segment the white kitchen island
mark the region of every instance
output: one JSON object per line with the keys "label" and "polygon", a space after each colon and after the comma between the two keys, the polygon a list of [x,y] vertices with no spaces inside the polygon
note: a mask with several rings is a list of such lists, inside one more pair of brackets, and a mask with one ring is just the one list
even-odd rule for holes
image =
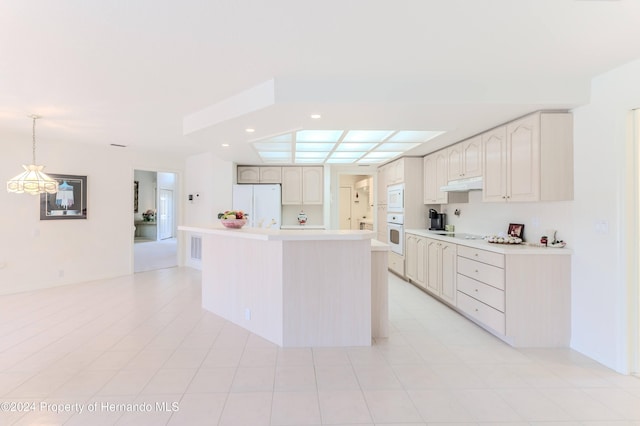
{"label": "white kitchen island", "polygon": [[[372,274],[376,264],[386,260],[387,245],[371,243],[374,233],[369,231],[289,230],[268,230],[255,228],[229,229],[221,227],[198,227],[180,226],[179,230],[200,234],[202,238],[202,303],[204,308],[282,347],[321,346],[370,346],[372,336],[385,337],[388,317],[386,274]],[[372,286],[377,294],[373,298],[376,308],[372,319]],[[377,259],[372,265],[372,255]]]}

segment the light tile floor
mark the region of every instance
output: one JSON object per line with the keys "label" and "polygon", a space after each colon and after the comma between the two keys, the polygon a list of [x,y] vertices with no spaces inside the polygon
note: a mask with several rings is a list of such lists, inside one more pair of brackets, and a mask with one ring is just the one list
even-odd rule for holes
{"label": "light tile floor", "polygon": [[0,297],[0,425],[62,424],[67,425],[297,425],[478,425],[640,425],[640,379],[616,373],[569,349],[513,349],[396,276],[390,275],[391,337],[377,341],[372,347],[282,349],[200,308],[200,272],[185,268],[170,268],[113,279]]}

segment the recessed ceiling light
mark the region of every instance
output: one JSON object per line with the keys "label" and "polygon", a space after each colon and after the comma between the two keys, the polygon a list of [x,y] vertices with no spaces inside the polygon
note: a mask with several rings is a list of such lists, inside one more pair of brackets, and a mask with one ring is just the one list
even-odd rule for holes
{"label": "recessed ceiling light", "polygon": [[227,143],[222,143],[221,146],[224,147],[228,147],[231,146]]}
{"label": "recessed ceiling light", "polygon": [[321,117],[321,115],[319,114],[312,114],[309,116],[313,119],[320,119]]}
{"label": "recessed ceiling light", "polygon": [[251,128],[247,128],[244,130],[248,133],[252,133],[255,132],[255,129]]}

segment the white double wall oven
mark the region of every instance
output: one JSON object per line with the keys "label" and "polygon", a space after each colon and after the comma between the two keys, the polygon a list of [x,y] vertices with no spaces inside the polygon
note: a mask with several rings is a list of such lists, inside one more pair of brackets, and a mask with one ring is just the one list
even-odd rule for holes
{"label": "white double wall oven", "polygon": [[392,252],[403,256],[404,248],[404,184],[388,185],[387,194],[387,235],[388,243]]}

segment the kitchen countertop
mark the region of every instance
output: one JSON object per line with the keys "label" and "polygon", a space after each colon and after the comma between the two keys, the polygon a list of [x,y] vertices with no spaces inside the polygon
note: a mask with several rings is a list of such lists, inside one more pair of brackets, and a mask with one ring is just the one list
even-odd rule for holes
{"label": "kitchen countertop", "polygon": [[490,243],[482,239],[467,239],[438,234],[426,229],[405,229],[405,233],[408,233],[434,239],[485,250],[505,254],[534,254],[557,255],[571,255],[573,250],[566,248],[539,247],[534,245],[522,244],[517,245],[507,244],[502,244]]}
{"label": "kitchen countertop", "polygon": [[236,238],[276,241],[297,241],[332,240],[360,240],[371,239],[376,235],[373,231],[359,230],[315,230],[311,229],[299,230],[294,230],[284,229],[280,230],[257,228],[248,228],[234,229],[226,228],[220,224],[211,226],[179,226],[178,229],[182,231],[186,231],[223,236],[228,236]]}
{"label": "kitchen countertop", "polygon": [[280,229],[285,230],[323,230],[327,228],[323,225],[282,225]]}

